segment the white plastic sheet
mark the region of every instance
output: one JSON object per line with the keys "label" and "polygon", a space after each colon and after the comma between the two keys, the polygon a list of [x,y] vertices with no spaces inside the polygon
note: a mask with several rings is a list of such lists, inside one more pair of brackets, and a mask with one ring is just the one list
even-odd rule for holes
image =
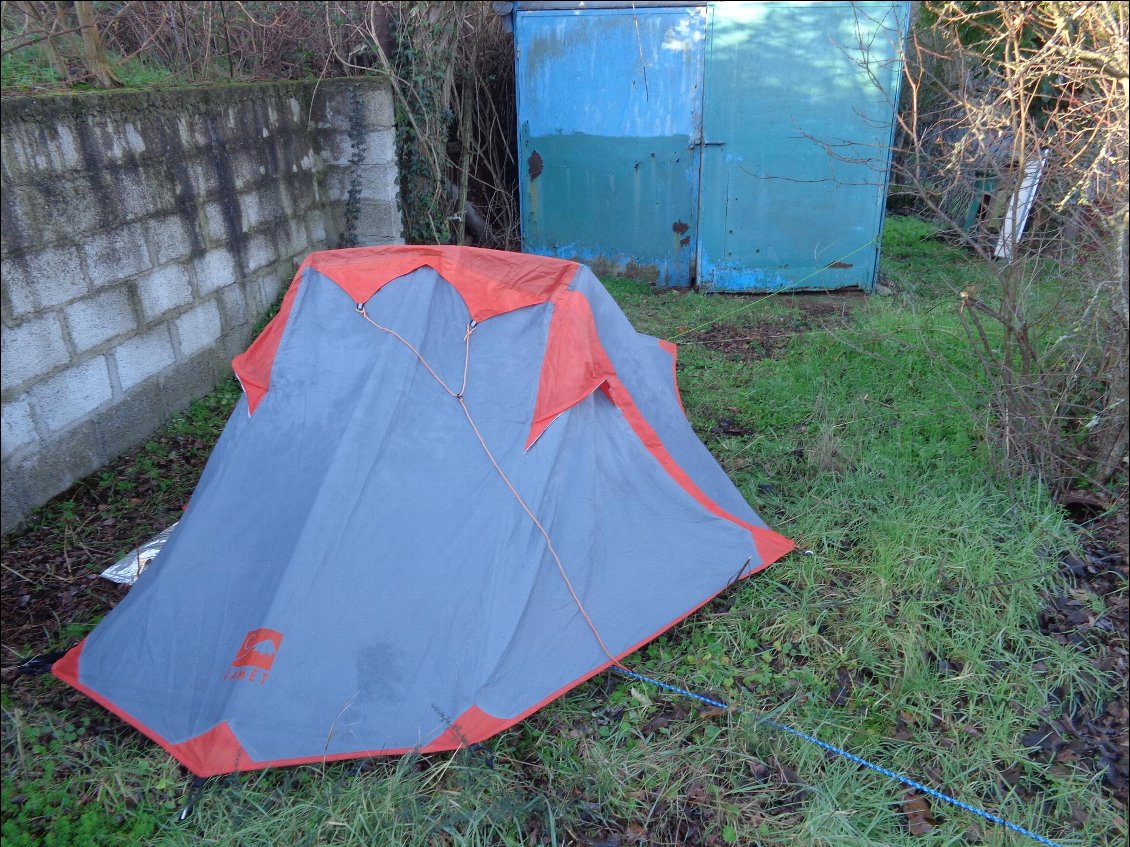
{"label": "white plastic sheet", "polygon": [[142,572],[151,565],[178,524],[177,522],[132,551],[113,565],[102,572],[101,576],[111,581],[130,585],[134,584]]}

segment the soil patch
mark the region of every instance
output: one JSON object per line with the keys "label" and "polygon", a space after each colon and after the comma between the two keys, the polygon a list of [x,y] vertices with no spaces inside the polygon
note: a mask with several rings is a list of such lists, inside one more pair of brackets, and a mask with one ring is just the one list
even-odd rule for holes
{"label": "soil patch", "polygon": [[16,666],[31,655],[70,646],[125,596],[128,587],[99,578],[99,573],[127,552],[178,520],[213,446],[206,441],[177,435],[165,435],[119,459],[98,474],[85,479],[54,499],[26,527],[5,537],[0,545],[0,609],[3,649],[0,653],[0,675],[7,685],[16,675]]}
{"label": "soil patch", "polygon": [[1078,692],[1068,703],[1069,692],[1053,692],[1064,706],[1062,717],[1041,722],[1024,737],[1024,744],[1033,749],[1032,758],[1054,768],[1083,767],[1103,775],[1104,787],[1124,808],[1130,799],[1130,709],[1126,686],[1130,637],[1130,596],[1127,589],[1130,572],[1127,537],[1127,511],[1125,505],[1120,510],[1085,521],[1090,539],[1084,543],[1082,556],[1066,555],[1061,564],[1070,585],[1060,596],[1050,596],[1040,618],[1041,629],[1062,644],[1074,645],[1092,660],[1097,678],[1106,678],[1119,693],[1106,703],[1086,701]]}
{"label": "soil patch", "polygon": [[679,339],[679,345],[698,345],[719,352],[736,361],[752,361],[772,357],[781,352],[793,337],[807,332],[842,328],[848,326],[852,309],[863,303],[863,295],[798,295],[781,295],[775,299],[775,303],[796,309],[793,314],[776,315],[751,323],[741,322],[735,323],[717,322],[706,328],[689,334]]}

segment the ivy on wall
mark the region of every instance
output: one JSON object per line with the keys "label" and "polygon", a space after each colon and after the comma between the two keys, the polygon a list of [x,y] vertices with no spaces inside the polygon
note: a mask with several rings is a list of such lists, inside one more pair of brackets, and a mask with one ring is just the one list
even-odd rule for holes
{"label": "ivy on wall", "polygon": [[390,23],[393,47],[392,63],[400,95],[397,99],[397,146],[400,177],[400,198],[405,242],[447,244],[450,239],[447,163],[447,146],[454,115],[449,107],[456,63],[455,41],[468,4],[464,2],[432,3],[415,1],[395,5]]}

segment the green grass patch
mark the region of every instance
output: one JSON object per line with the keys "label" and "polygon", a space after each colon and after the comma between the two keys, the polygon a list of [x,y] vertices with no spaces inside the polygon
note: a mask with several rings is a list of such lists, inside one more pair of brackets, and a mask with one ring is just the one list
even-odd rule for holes
{"label": "green grass patch", "polygon": [[[931,832],[910,834],[902,786],[770,728],[759,719],[766,714],[1069,845],[1122,843],[1126,818],[1088,762],[1039,760],[1021,739],[1041,722],[1112,696],[1119,682],[1096,672],[1086,645],[1065,645],[1041,632],[1038,619],[1048,591],[1062,591],[1056,561],[1077,542],[1062,513],[1035,483],[1002,484],[991,474],[986,442],[986,386],[968,351],[952,294],[981,272],[961,251],[916,223],[893,220],[887,226],[885,272],[901,293],[890,298],[730,297],[658,290],[622,279],[606,283],[639,330],[680,341],[679,382],[690,421],[745,495],[771,525],[798,541],[798,552],[738,586],[626,662],[639,672],[729,701],[738,711],[722,715],[616,675],[594,679],[482,746],[453,754],[328,764],[233,776],[213,781],[188,822],[175,823],[173,811],[185,799],[187,780],[161,750],[48,678],[7,686],[4,702],[3,833],[6,844],[468,845],[666,844],[723,845],[1021,845],[1024,838],[930,799]],[[134,509],[162,518],[192,486],[160,463],[168,443],[208,450],[237,394],[230,382],[176,419],[129,462],[91,480],[115,515]],[[40,513],[37,526],[78,547],[86,517],[70,497]]]}

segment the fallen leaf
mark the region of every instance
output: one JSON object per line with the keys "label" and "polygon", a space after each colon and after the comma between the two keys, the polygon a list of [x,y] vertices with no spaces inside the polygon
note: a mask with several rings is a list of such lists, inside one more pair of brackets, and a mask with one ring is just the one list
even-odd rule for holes
{"label": "fallen leaf", "polygon": [[908,831],[913,835],[924,835],[933,831],[935,822],[927,799],[921,795],[909,791],[905,796],[902,805],[902,811],[906,818]]}
{"label": "fallen leaf", "polygon": [[697,781],[688,784],[685,794],[686,800],[691,803],[700,804],[706,803],[708,798],[704,783]]}
{"label": "fallen leaf", "polygon": [[631,696],[638,702],[642,704],[645,708],[649,708],[654,705],[653,702],[647,694],[634,687],[630,689]]}
{"label": "fallen leaf", "polygon": [[631,841],[638,841],[647,837],[646,827],[642,823],[636,822],[631,822],[624,828],[624,836]]}

